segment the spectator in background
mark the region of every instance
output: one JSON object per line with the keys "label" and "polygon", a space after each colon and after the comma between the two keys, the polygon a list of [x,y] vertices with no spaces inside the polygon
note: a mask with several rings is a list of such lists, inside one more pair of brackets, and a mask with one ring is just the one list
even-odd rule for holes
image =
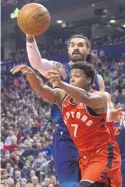
{"label": "spectator in background", "polygon": [[121,93],[118,97],[117,99],[117,103],[125,103],[125,89],[123,89],[122,88]]}
{"label": "spectator in background", "polygon": [[15,185],[14,186],[14,182],[13,178],[9,178],[7,181],[8,187],[14,187]]}
{"label": "spectator in background", "polygon": [[105,61],[105,53],[103,49],[102,48],[99,52],[99,57],[102,63],[103,62]]}
{"label": "spectator in background", "polygon": [[47,162],[48,161],[44,158],[43,153],[40,152],[37,159],[36,158],[32,166],[32,167],[35,171],[36,172],[36,176],[40,179],[40,169],[43,164]]}
{"label": "spectator in background", "polygon": [[4,155],[4,159],[2,159],[1,163],[1,167],[4,168],[6,167],[6,165],[10,160],[10,152],[8,151],[6,151]]}
{"label": "spectator in background", "polygon": [[50,187],[56,187],[52,184],[54,183],[51,183],[47,186]]}
{"label": "spectator in background", "polygon": [[14,172],[14,168],[12,167],[11,163],[7,163],[6,166],[6,167],[8,174],[9,177],[13,177]]}
{"label": "spectator in background", "polygon": [[31,164],[29,160],[27,159],[25,162],[24,166],[21,172],[21,176],[26,179],[28,180],[30,176],[31,166]]}
{"label": "spectator in background", "polygon": [[[43,146],[40,151],[49,158],[50,158],[54,155],[53,154],[48,142],[47,142],[43,144]],[[45,133],[45,132],[44,131],[44,133]],[[44,136],[45,138],[45,135]]]}
{"label": "spectator in background", "polygon": [[56,178],[53,174],[50,178],[51,180],[51,185],[52,183],[54,187],[59,187],[59,183],[58,183]]}
{"label": "spectator in background", "polygon": [[31,170],[30,172],[30,176],[28,180],[31,181],[31,178],[35,176],[36,176],[36,174],[35,170]]}
{"label": "spectator in background", "polygon": [[[12,174],[13,169],[14,178],[15,180],[15,172],[22,170],[21,175],[17,180],[18,181],[16,185],[20,186],[23,185],[27,187],[35,187],[35,184],[33,184],[31,178],[38,176],[40,180],[37,179],[38,180],[37,185],[44,187],[59,187],[59,185],[55,175],[52,147],[53,135],[56,129],[54,125],[52,125],[50,111],[50,105],[47,104],[29,88],[29,85],[26,80],[24,76],[19,77],[19,75],[12,76],[7,70],[2,72],[1,79],[2,77],[1,102],[1,115],[2,119],[1,134],[2,135],[1,142],[1,164],[2,172],[1,174],[3,182],[4,180],[9,187],[11,182],[13,187],[13,179],[8,177]],[[96,68],[104,78],[106,83],[106,89],[110,89],[110,82],[111,82],[125,73],[125,62],[124,58],[118,62],[112,59],[105,58],[105,62]],[[113,85],[112,92],[112,98],[114,103],[118,106],[125,108],[124,100],[125,100],[124,92],[125,80],[122,78]],[[27,58],[24,55],[24,51],[20,50],[16,54],[10,55],[9,60],[15,60],[15,62],[21,62],[19,61]],[[41,165],[41,167],[38,163],[38,171],[32,170],[31,166],[34,164],[35,160],[39,160],[39,153],[43,153],[43,158],[47,161]],[[118,43],[118,40],[112,40],[112,38],[109,40],[103,38],[99,39],[95,39],[96,44],[100,46],[105,43],[105,45],[110,44]],[[62,46],[62,42],[66,42],[62,39],[57,39],[57,43],[61,42],[60,43],[60,53],[63,53]],[[56,53],[53,51],[59,51],[55,44],[55,49],[50,53]],[[125,42],[125,38],[120,40]],[[6,182],[10,180],[11,181],[9,184]],[[105,70],[108,69],[108,72]],[[41,184],[39,184],[39,180]]]}
{"label": "spectator in background", "polygon": [[35,150],[32,148],[32,145],[29,140],[27,140],[24,145],[26,146],[26,148],[23,153],[22,156],[23,157],[28,157],[30,155],[34,155]]}
{"label": "spectator in background", "polygon": [[14,177],[14,184],[16,184],[20,182],[21,180],[21,172],[19,170],[15,170]]}
{"label": "spectator in background", "polygon": [[43,182],[44,184],[44,186],[48,186],[51,182],[51,179],[46,177]]}
{"label": "spectator in background", "polygon": [[4,144],[3,149],[3,151],[10,150],[8,151],[12,152],[16,149],[18,148],[17,142],[17,138],[11,138],[11,140],[10,145],[8,145]]}
{"label": "spectator in background", "polygon": [[5,140],[5,144],[7,145],[11,145],[12,141],[11,143],[13,132],[14,131],[8,131],[7,134],[7,136]]}
{"label": "spectator in background", "polygon": [[20,180],[21,181],[17,183],[15,187],[26,187],[27,183],[27,179],[23,178]]}
{"label": "spectator in background", "polygon": [[41,185],[40,184],[37,176],[33,176],[31,179],[32,185],[31,183],[31,187],[41,187]]}

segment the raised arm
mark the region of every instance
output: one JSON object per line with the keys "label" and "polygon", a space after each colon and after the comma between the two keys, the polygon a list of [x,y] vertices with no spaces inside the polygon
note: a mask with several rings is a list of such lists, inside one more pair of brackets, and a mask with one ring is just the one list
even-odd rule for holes
{"label": "raised arm", "polygon": [[96,94],[94,93],[89,93],[87,92],[83,89],[78,88],[69,84],[65,83],[61,81],[60,87],[69,94],[70,94],[70,96],[74,99],[79,102],[81,102],[94,109],[105,108],[107,104],[107,99],[104,93],[98,92]]}
{"label": "raised arm", "polygon": [[61,82],[61,77],[59,73],[55,70],[50,70],[48,73],[47,78],[56,86],[58,86],[71,96],[71,97],[77,101],[85,104],[90,107],[94,109],[105,108],[107,108],[107,99],[105,93],[99,92],[93,93],[89,93],[83,89],[79,88],[69,84],[62,81]]}
{"label": "raised arm", "polygon": [[29,67],[25,65],[20,65],[15,67],[10,71],[13,73],[13,74],[19,72],[21,72],[26,75],[27,79],[28,80],[30,85],[33,90],[45,100],[49,103],[54,103],[58,105],[60,107],[62,104],[63,97],[65,96],[65,92],[60,89],[53,89],[50,87],[44,84],[43,80],[35,74],[35,72]]}
{"label": "raised arm", "polygon": [[54,68],[58,70],[61,74],[63,78],[64,80],[66,75],[64,64],[63,66],[61,63],[53,61],[50,61],[46,59],[42,58],[37,45],[36,41],[34,37],[29,35],[26,35],[26,45],[28,58],[31,65],[34,69],[38,71],[44,76],[46,76],[46,72],[51,69]]}

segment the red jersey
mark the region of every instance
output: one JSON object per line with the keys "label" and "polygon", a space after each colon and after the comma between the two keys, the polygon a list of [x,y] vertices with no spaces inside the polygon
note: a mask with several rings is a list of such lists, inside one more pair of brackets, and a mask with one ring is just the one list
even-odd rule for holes
{"label": "red jersey", "polygon": [[81,103],[77,103],[73,104],[69,101],[71,101],[71,97],[68,95],[67,95],[63,102],[62,107],[63,119],[66,125],[73,140],[77,147],[80,154],[90,151],[96,151],[103,147],[104,146],[109,144],[110,142],[111,144],[111,138],[109,129],[107,126],[106,118],[106,114],[98,116],[94,116],[90,115],[85,104]]}

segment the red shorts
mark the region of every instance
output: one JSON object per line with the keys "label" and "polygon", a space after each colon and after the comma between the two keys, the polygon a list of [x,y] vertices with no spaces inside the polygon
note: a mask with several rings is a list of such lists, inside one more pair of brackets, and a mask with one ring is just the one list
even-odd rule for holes
{"label": "red shorts", "polygon": [[122,183],[121,168],[121,159],[120,154],[119,154],[117,145],[115,145],[109,144],[109,145],[102,148],[93,153],[90,153],[81,155],[81,157],[79,161],[79,165],[81,172],[81,181],[89,181],[93,183],[97,181],[104,182],[106,182],[108,177],[109,180],[110,178],[111,187],[121,187]]}

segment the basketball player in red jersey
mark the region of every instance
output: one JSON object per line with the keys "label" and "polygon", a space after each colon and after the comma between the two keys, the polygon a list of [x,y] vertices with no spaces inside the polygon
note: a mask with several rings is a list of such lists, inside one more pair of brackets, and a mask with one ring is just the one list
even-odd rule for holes
{"label": "basketball player in red jersey", "polygon": [[[92,90],[91,86],[93,82],[95,73],[91,65],[88,65],[83,62],[81,63],[77,63],[72,66],[70,76],[70,84],[65,83],[61,81],[61,75],[54,70],[50,70],[47,77],[51,82],[60,88],[53,89],[44,84],[42,80],[38,77],[32,69],[24,65],[19,66],[12,69],[13,73],[20,71],[27,75],[27,78],[32,88],[42,97],[48,102],[57,104],[62,112],[64,121],[69,131],[72,138],[78,149],[80,156],[79,165],[81,172],[81,178],[80,187],[102,187],[106,186],[115,187],[121,187],[121,174],[120,170],[121,164],[120,156],[116,150],[116,146],[112,140],[112,136],[108,127],[109,123],[106,122],[107,114],[107,99],[104,93],[97,91]],[[104,180],[107,176],[109,184]]]}

